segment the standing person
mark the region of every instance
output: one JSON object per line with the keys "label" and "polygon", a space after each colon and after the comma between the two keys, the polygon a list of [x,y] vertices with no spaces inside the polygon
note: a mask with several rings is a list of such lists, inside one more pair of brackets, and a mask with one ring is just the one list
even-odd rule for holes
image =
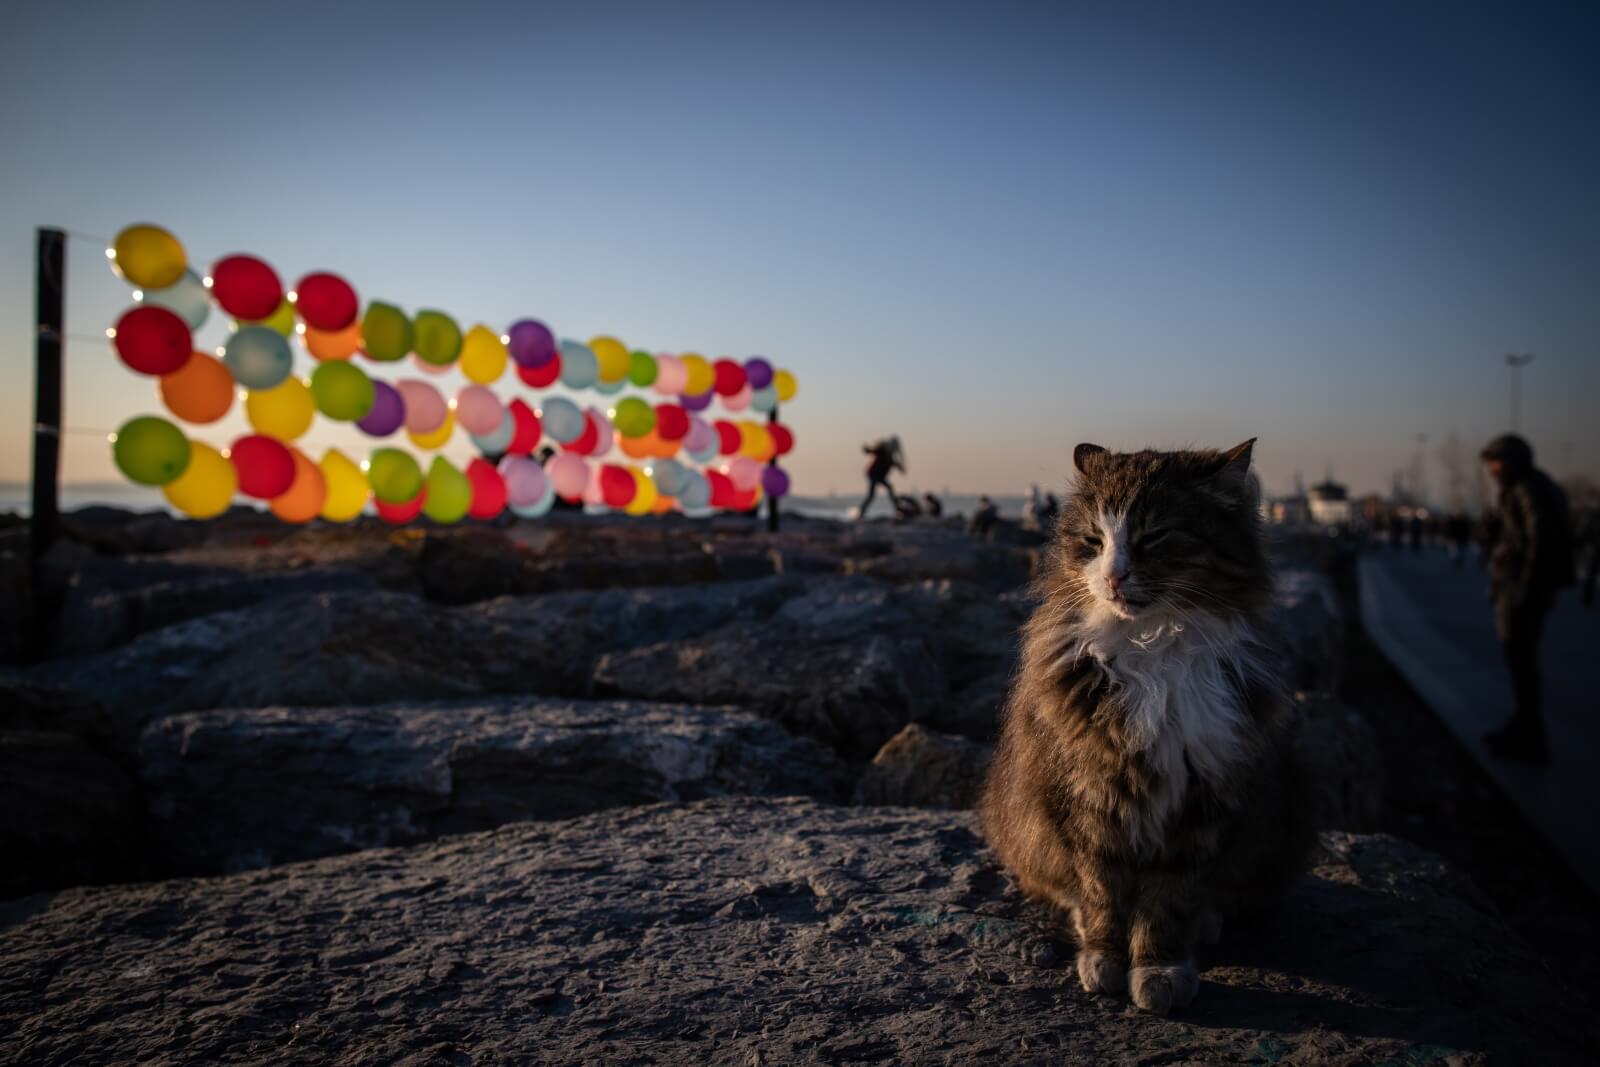
{"label": "standing person", "polygon": [[1023,505],[1022,522],[1024,528],[1032,529],[1038,526],[1038,514],[1043,506],[1042,495],[1039,485],[1033,484]]}
{"label": "standing person", "polygon": [[938,518],[942,516],[942,500],[930,491],[925,493],[923,499],[924,510],[926,514],[933,518]]}
{"label": "standing person", "polygon": [[969,533],[988,539],[991,535],[998,522],[998,510],[988,495],[982,495],[978,498],[976,510],[969,523]]}
{"label": "standing person", "polygon": [[1452,562],[1457,569],[1461,568],[1467,554],[1472,532],[1472,522],[1465,511],[1458,511],[1451,514],[1447,521],[1447,528]]}
{"label": "standing person", "polygon": [[888,480],[889,474],[893,469],[905,473],[904,456],[897,436],[891,435],[872,444],[863,446],[863,452],[870,457],[865,472],[868,483],[867,493],[858,513],[857,520],[864,519],[880,485],[887,491],[892,505],[896,501],[897,495]]}
{"label": "standing person", "polygon": [[1533,463],[1533,451],[1526,441],[1515,435],[1504,435],[1491,441],[1480,454],[1498,487],[1499,530],[1489,566],[1496,625],[1513,683],[1516,713],[1507,725],[1484,736],[1485,745],[1499,757],[1541,763],[1548,759],[1546,733],[1540,713],[1539,643],[1545,619],[1560,588],[1573,583],[1575,575],[1568,509],[1564,492]]}

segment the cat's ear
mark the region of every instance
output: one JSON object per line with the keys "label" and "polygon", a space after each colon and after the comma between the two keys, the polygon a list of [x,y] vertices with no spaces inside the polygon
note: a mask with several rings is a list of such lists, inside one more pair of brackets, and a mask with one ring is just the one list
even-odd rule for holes
{"label": "cat's ear", "polygon": [[1076,469],[1083,474],[1089,474],[1087,465],[1093,457],[1105,454],[1107,450],[1103,447],[1092,443],[1081,443],[1074,448],[1073,459]]}
{"label": "cat's ear", "polygon": [[1242,489],[1247,487],[1253,448],[1256,438],[1251,438],[1222,453],[1215,476],[1223,485],[1236,489]]}

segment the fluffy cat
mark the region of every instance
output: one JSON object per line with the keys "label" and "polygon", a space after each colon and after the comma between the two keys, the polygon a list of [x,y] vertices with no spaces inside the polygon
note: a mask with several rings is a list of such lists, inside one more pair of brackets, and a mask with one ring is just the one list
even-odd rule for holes
{"label": "fluffy cat", "polygon": [[1248,476],[1253,439],[1227,451],[1113,453],[1086,443],[1074,450],[1078,484],[1062,510],[1051,554],[1038,582],[1041,603],[1024,630],[1023,656],[980,807],[987,838],[1026,893],[1069,912],[1078,937],[1078,977],[1089,992],[1130,995],[1137,1006],[1160,1015],[1188,1004],[1199,990],[1194,947],[1220,937],[1222,917],[1265,908],[1302,868],[1311,840],[1301,777],[1280,740],[1280,719],[1289,705],[1262,630],[1273,581],[1261,536],[1254,479]]}

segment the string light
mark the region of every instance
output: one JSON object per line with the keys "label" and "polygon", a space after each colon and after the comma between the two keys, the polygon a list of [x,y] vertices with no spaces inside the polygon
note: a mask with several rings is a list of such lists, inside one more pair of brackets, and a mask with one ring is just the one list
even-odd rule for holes
{"label": "string light", "polygon": [[291,290],[286,293],[286,300],[290,303],[297,303],[298,295],[296,291]]}
{"label": "string light", "polygon": [[132,294],[133,299],[137,302],[143,302],[144,298],[144,291],[141,289],[135,289]]}
{"label": "string light", "polygon": [[105,255],[108,260],[115,260],[116,254],[115,249],[111,247],[107,247],[105,250]]}
{"label": "string light", "polygon": [[202,284],[205,288],[210,289],[214,286],[214,278],[208,275],[202,278]]}
{"label": "string light", "polygon": [[508,345],[510,340],[509,334],[502,334],[500,337],[500,341],[502,345]]}
{"label": "string light", "polygon": [[107,328],[104,333],[108,339],[115,339],[117,332],[115,328]]}

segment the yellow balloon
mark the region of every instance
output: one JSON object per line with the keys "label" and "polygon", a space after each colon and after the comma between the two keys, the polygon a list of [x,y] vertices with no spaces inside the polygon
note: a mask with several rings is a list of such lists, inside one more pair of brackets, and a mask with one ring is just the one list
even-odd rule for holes
{"label": "yellow balloon", "polygon": [[507,366],[508,354],[498,335],[483,324],[472,326],[465,336],[458,364],[464,376],[474,383],[487,385],[499,379]]}
{"label": "yellow balloon", "polygon": [[180,242],[168,231],[158,226],[147,224],[138,224],[126,228],[117,235],[113,247],[113,266],[127,281],[144,289],[165,289],[175,284],[182,278],[187,267],[186,254]]}
{"label": "yellow balloon", "polygon": [[797,392],[797,382],[794,376],[786,370],[776,370],[773,379],[773,383],[779,402],[787,402],[793,399]]}
{"label": "yellow balloon", "polygon": [[235,320],[234,325],[235,333],[241,327],[250,325],[267,327],[287,337],[294,335],[297,321],[294,306],[285,298],[280,304],[277,310],[264,319],[246,322]]}
{"label": "yellow balloon", "polygon": [[179,477],[163,486],[162,491],[170,504],[189,517],[199,519],[211,518],[224,512],[229,506],[237,488],[237,472],[233,464],[216,449],[197,441],[190,441],[190,462]]}
{"label": "yellow balloon", "polygon": [[627,515],[637,516],[648,514],[653,508],[659,496],[652,477],[645,474],[641,468],[629,465],[628,470],[635,480],[636,490],[633,500],[623,509]]}
{"label": "yellow balloon", "polygon": [[607,382],[618,382],[627,377],[632,363],[632,356],[628,349],[617,339],[607,336],[592,338],[588,344],[598,360],[599,380]]}
{"label": "yellow balloon", "polygon": [[701,395],[712,389],[715,381],[715,373],[711,364],[700,354],[690,353],[678,357],[686,370],[686,382],[683,395]]}
{"label": "yellow balloon", "polygon": [[307,385],[301,380],[291,376],[272,389],[248,391],[245,402],[246,415],[250,424],[258,433],[287,442],[299,437],[309,429],[316,411],[314,399]]}
{"label": "yellow balloon", "polygon": [[455,424],[455,413],[453,408],[448,408],[443,422],[433,430],[423,434],[419,434],[407,431],[407,435],[416,446],[422,449],[433,451],[443,447],[451,437]]}
{"label": "yellow balloon", "polygon": [[740,454],[762,462],[770,460],[775,452],[775,443],[766,428],[759,423],[749,420],[741,420],[737,425],[741,433]]}
{"label": "yellow balloon", "polygon": [[366,506],[370,493],[370,488],[366,475],[357,464],[336,449],[329,448],[319,463],[326,485],[326,494],[320,517],[333,522],[348,522],[359,516]]}

